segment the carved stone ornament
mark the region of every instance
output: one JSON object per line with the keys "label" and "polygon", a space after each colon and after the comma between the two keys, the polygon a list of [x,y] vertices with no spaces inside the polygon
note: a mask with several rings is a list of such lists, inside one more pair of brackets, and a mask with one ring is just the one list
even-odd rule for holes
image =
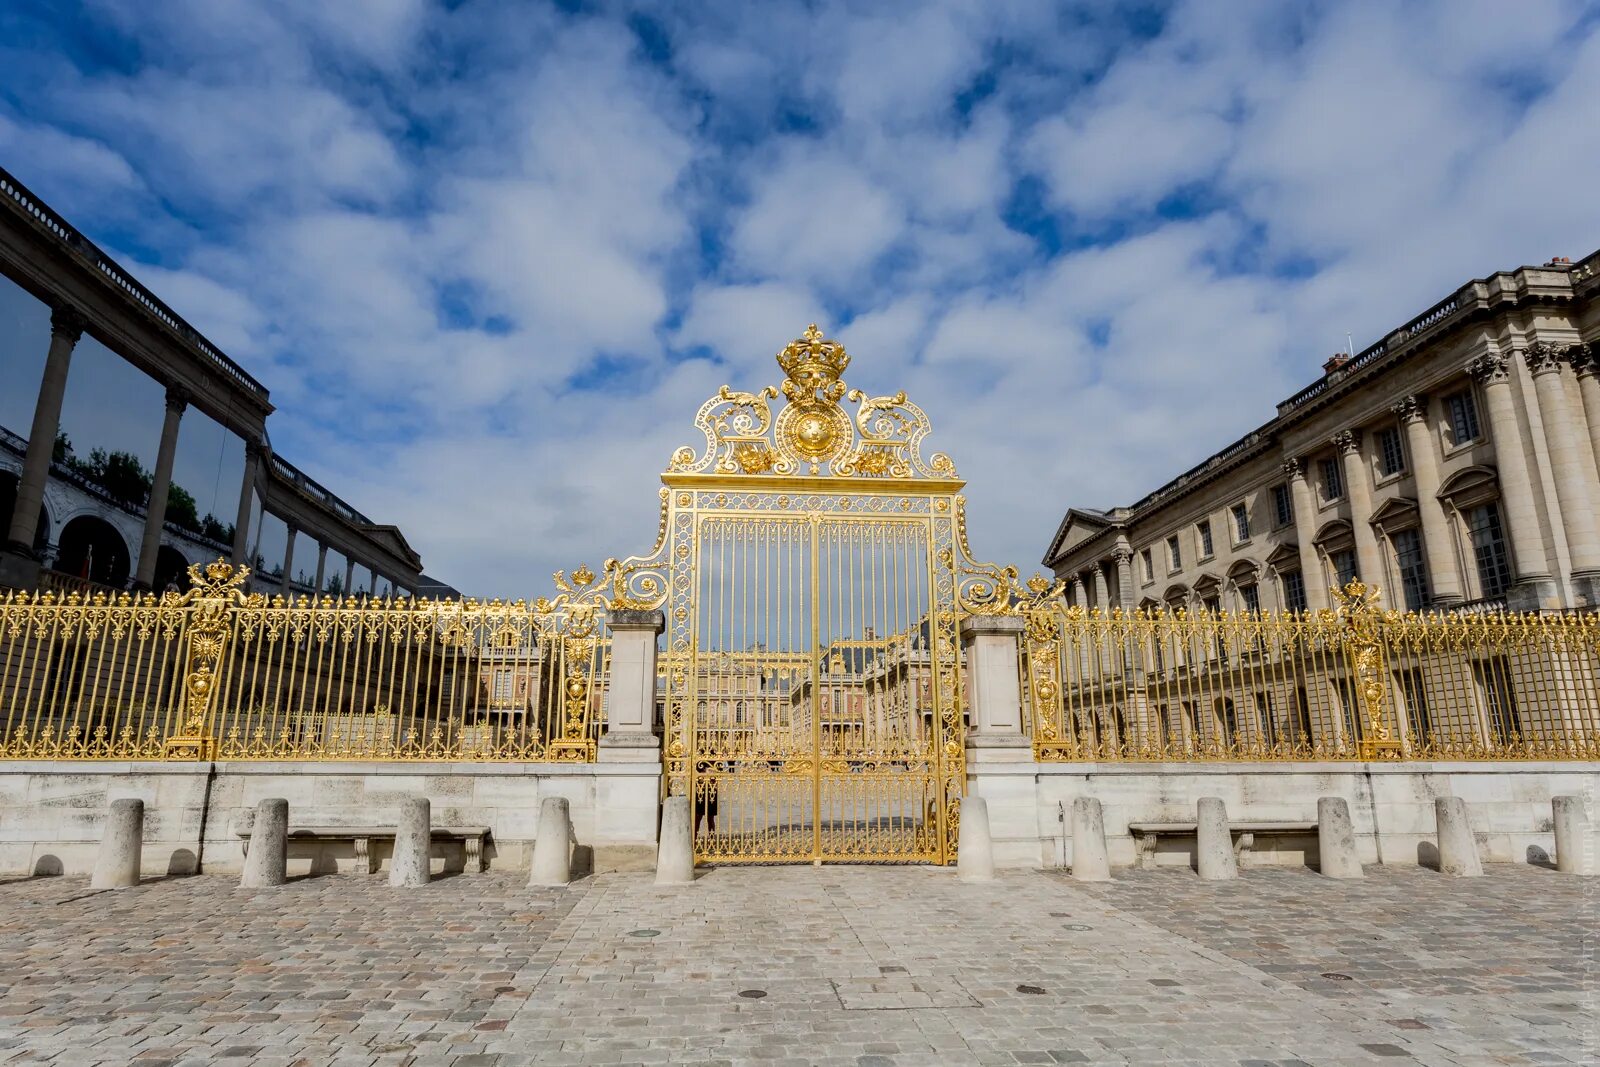
{"label": "carved stone ornament", "polygon": [[53,336],[62,338],[74,345],[79,341],[87,325],[85,317],[73,307],[64,304],[52,307],[51,318],[51,332]]}
{"label": "carved stone ornament", "polygon": [[1427,412],[1427,398],[1421,394],[1413,394],[1403,397],[1394,404],[1391,409],[1395,415],[1405,422],[1419,421],[1425,417]]}
{"label": "carved stone ornament", "polygon": [[1343,454],[1354,454],[1359,450],[1361,438],[1358,431],[1350,430],[1345,430],[1338,433],[1331,439],[1331,443]]}
{"label": "carved stone ornament", "polygon": [[[872,398],[859,390],[848,390],[842,376],[851,361],[842,344],[826,339],[815,324],[777,354],[777,361],[786,376],[780,388],[766,386],[755,392],[742,392],[725,385],[701,407],[694,423],[706,436],[706,448],[699,455],[687,445],[674,452],[668,473],[709,473],[739,475],[920,478],[956,479],[955,466],[946,454],[935,452],[924,458],[921,445],[932,428],[926,415],[901,392]],[[774,418],[770,402],[781,394],[786,402]],[[858,406],[853,416],[840,405],[844,399]]]}
{"label": "carved stone ornament", "polygon": [[1305,464],[1301,458],[1295,457],[1284,460],[1282,464],[1282,471],[1287,478],[1294,479],[1302,479],[1305,475]]}
{"label": "carved stone ornament", "polygon": [[1535,375],[1559,371],[1565,362],[1566,351],[1564,347],[1540,340],[1530,344],[1523,352],[1523,356],[1530,372]]}
{"label": "carved stone ornament", "polygon": [[1568,346],[1565,357],[1571,364],[1579,377],[1586,377],[1593,376],[1600,372],[1600,357],[1596,350],[1598,346],[1591,344],[1578,343]]}
{"label": "carved stone ornament", "polygon": [[1491,384],[1509,381],[1509,364],[1505,355],[1498,352],[1487,352],[1471,360],[1466,368],[1469,375],[1482,384]]}

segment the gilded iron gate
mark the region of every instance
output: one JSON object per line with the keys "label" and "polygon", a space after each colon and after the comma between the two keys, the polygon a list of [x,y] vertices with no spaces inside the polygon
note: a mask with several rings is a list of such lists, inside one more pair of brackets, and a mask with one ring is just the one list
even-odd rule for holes
{"label": "gilded iron gate", "polygon": [[964,778],[965,705],[959,633],[962,614],[1000,609],[1014,587],[1014,572],[971,562],[966,544],[961,481],[947,455],[921,452],[930,422],[902,393],[871,398],[840,379],[850,360],[844,349],[812,328],[779,352],[784,405],[773,415],[777,387],[746,394],[724,386],[696,415],[705,449],[679,448],[662,480],[662,519],[656,547],[649,555],[606,564],[611,604],[619,610],[661,608],[666,631],[660,690],[665,793],[694,798],[697,858],[716,862],[948,862],[953,859]]}

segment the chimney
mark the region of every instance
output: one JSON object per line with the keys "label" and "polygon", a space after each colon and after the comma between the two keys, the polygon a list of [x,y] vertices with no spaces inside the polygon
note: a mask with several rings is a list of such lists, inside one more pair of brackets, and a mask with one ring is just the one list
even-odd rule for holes
{"label": "chimney", "polygon": [[1557,268],[1570,267],[1571,261],[1569,257],[1560,256],[1558,257],[1552,257],[1545,266]]}
{"label": "chimney", "polygon": [[1330,374],[1339,369],[1349,362],[1350,358],[1348,354],[1343,352],[1338,352],[1325,361],[1322,367],[1325,375]]}

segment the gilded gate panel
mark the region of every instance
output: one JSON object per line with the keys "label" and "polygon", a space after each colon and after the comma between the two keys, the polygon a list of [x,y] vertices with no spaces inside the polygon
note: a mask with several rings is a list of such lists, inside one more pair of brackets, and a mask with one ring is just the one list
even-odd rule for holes
{"label": "gilded gate panel", "polygon": [[650,554],[605,565],[614,607],[663,609],[666,631],[661,670],[664,792],[694,798],[697,856],[719,862],[948,862],[953,859],[965,776],[965,711],[959,631],[960,614],[1012,590],[1015,573],[972,562],[967,551],[960,480],[948,455],[922,450],[931,423],[903,393],[871,396],[844,384],[849,355],[813,326],[777,355],[785,380],[749,393],[722,387],[695,416],[705,447],[678,449],[665,473],[658,543]]}

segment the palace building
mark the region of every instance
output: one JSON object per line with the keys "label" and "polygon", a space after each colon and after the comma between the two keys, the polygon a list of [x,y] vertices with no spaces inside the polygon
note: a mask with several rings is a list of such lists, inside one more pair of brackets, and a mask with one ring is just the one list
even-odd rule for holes
{"label": "palace building", "polygon": [[[397,527],[368,517],[272,450],[266,422],[274,407],[264,386],[9,173],[0,168],[0,300],[16,311],[4,343],[36,338],[45,358],[42,381],[6,384],[20,391],[36,389],[31,427],[0,427],[0,586],[78,591],[157,590],[187,584],[187,566],[225,556],[252,569],[251,587],[268,593],[410,595],[424,584],[421,559]],[[165,387],[160,435],[146,489],[131,495],[110,493],[63,454],[60,420],[74,349],[91,342],[102,346]],[[245,461],[234,512],[193,530],[174,520],[172,473],[183,415],[192,407],[243,441]],[[262,527],[270,521],[274,536],[269,553]]]}
{"label": "palace building", "polygon": [[1357,577],[1382,589],[1387,606],[1412,610],[1557,611],[1600,607],[1600,298],[1600,251],[1575,264],[1562,258],[1473,280],[1358,354],[1329,359],[1322,377],[1279,405],[1274,418],[1140,500],[1104,510],[1070,508],[1052,539],[1043,561],[1066,585],[1067,602],[1087,608],[1303,611],[1330,607],[1329,589]]}

